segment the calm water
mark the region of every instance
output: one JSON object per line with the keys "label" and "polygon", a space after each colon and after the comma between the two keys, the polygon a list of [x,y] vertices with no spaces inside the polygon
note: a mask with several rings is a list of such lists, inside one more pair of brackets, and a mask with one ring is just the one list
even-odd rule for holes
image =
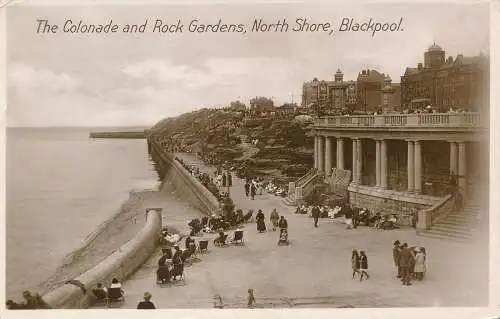
{"label": "calm water", "polygon": [[158,178],[148,157],[146,140],[88,139],[89,130],[83,129],[8,129],[6,151],[6,227],[7,231],[6,244],[6,293],[8,298],[20,299],[22,290],[34,287],[52,274],[64,256],[80,245],[87,235],[93,231],[98,225],[113,215],[121,202],[128,198],[129,191],[152,183]]}

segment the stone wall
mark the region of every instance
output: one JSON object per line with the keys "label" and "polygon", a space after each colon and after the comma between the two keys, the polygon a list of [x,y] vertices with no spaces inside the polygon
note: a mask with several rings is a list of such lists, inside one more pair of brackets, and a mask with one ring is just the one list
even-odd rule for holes
{"label": "stone wall", "polygon": [[173,158],[171,153],[166,152],[158,145],[154,143],[151,143],[151,155],[154,162],[160,169],[160,174],[162,174],[162,180],[167,180],[171,181],[184,199],[192,204],[207,215],[219,210],[219,203],[215,196],[197,179],[193,176],[177,161]]}
{"label": "stone wall", "polygon": [[76,278],[75,282],[80,282],[87,291],[87,294],[79,287],[73,284],[68,283],[44,295],[43,298],[53,309],[79,309],[88,308],[91,302],[90,291],[100,282],[107,286],[111,285],[111,280],[116,277],[121,283],[137,270],[150,256],[156,249],[156,244],[160,234],[161,228],[161,211],[156,210],[148,211],[146,224],[138,235],[121,247],[115,252],[109,256],[96,266]]}
{"label": "stone wall", "polygon": [[385,190],[377,190],[371,187],[351,185],[349,188],[349,202],[358,207],[366,207],[373,213],[379,212],[382,214],[393,213],[397,214],[401,217],[414,213],[420,210],[429,208],[434,205],[440,202],[442,199],[438,197],[432,197],[423,195],[407,194],[400,192]]}

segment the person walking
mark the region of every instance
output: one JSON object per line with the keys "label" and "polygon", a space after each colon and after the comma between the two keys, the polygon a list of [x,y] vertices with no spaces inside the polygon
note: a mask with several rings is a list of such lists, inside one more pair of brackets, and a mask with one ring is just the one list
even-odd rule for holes
{"label": "person walking", "polygon": [[282,229],[286,229],[288,228],[288,224],[287,221],[284,216],[281,216],[279,221],[278,224],[279,229],[280,227],[280,232]]}
{"label": "person walking", "polygon": [[262,210],[259,209],[259,210],[256,216],[257,225],[257,229],[259,233],[265,232],[266,231],[265,218],[264,214],[263,214]]}
{"label": "person walking", "polygon": [[356,229],[359,224],[359,208],[352,206],[351,208],[352,214],[352,218],[353,228]]}
{"label": "person walking", "polygon": [[252,199],[253,201],[256,194],[256,188],[255,183],[252,182],[250,188],[250,190]]}
{"label": "person walking", "polygon": [[250,189],[250,185],[247,180],[244,185],[246,197],[250,196],[249,195]]}
{"label": "person walking", "polygon": [[366,279],[369,279],[369,276],[367,272],[368,268],[368,260],[366,255],[364,251],[360,251],[360,266],[361,272],[360,281],[364,280],[363,279],[363,276],[366,276]]}
{"label": "person walking", "polygon": [[156,309],[155,305],[150,301],[150,300],[152,296],[149,292],[145,292],[143,297],[144,299],[144,301],[139,302],[137,306],[137,309]]}
{"label": "person walking", "polygon": [[395,267],[397,267],[397,278],[401,278],[401,268],[399,265],[399,258],[401,250],[400,244],[401,246],[401,244],[399,240],[396,240],[393,245],[393,259]]}
{"label": "person walking", "polygon": [[352,251],[351,262],[353,272],[352,275],[352,279],[355,279],[355,275],[360,273],[359,268],[360,270],[360,258],[357,250],[354,250]]}
{"label": "person walking", "polygon": [[275,232],[278,225],[279,220],[279,216],[276,210],[277,209],[273,209],[273,210],[270,215],[270,221],[272,225],[273,229]]}
{"label": "person walking", "polygon": [[253,289],[248,289],[247,307],[250,308],[254,308],[255,304],[255,298]]}
{"label": "person walking", "polygon": [[411,251],[408,247],[407,243],[404,243],[400,252],[399,257],[399,267],[401,267],[401,280],[403,285],[412,285],[411,282],[410,269],[412,265],[413,261],[413,256]]}
{"label": "person walking", "polygon": [[314,227],[318,228],[318,223],[320,212],[320,211],[317,205],[314,205],[312,209],[312,216],[314,220]]}

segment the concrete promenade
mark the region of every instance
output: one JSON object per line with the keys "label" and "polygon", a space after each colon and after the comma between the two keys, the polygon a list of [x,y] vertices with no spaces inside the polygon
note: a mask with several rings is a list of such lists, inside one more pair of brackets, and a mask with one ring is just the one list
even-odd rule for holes
{"label": "concrete promenade", "polygon": [[[209,253],[201,255],[201,261],[186,268],[187,285],[174,285],[162,288],[155,284],[157,261],[159,254],[155,255],[124,284],[127,299],[121,308],[135,308],[146,290],[152,294],[152,302],[159,308],[213,308],[213,295],[218,294],[222,297],[226,308],[246,307],[247,288],[254,288],[257,307],[265,308],[280,307],[336,307],[350,305],[355,307],[482,306],[487,304],[488,270],[487,247],[471,243],[466,244],[416,236],[414,229],[378,231],[363,227],[346,231],[344,225],[334,223],[327,219],[320,219],[318,228],[313,228],[313,220],[306,216],[293,214],[294,208],[284,205],[280,197],[266,194],[261,196],[257,195],[254,200],[245,196],[242,180],[234,177],[231,195],[236,207],[245,211],[262,209],[266,217],[267,233],[258,234],[255,223],[246,224],[244,228],[245,246],[213,247],[212,241],[216,234],[206,234],[195,239],[209,239]],[[395,270],[392,260],[392,242],[397,239],[408,244],[425,246],[428,252],[427,275],[423,282],[414,282],[413,286],[404,286],[395,277]],[[269,214],[274,207],[288,219],[291,246],[277,246],[278,231],[273,232],[269,225]],[[352,279],[350,257],[352,249],[365,250],[368,257],[370,279],[362,282]],[[213,173],[214,167],[208,167],[189,154],[176,154],[190,164],[198,165],[202,171]],[[171,224],[166,216],[167,226],[180,226]],[[186,220],[195,216],[186,216]]]}

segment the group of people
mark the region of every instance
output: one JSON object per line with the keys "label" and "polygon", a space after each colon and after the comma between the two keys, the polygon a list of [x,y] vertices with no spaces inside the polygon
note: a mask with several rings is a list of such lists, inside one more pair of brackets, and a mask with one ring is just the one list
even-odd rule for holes
{"label": "group of people", "polygon": [[10,310],[22,310],[45,309],[49,309],[51,308],[42,298],[38,293],[34,294],[27,290],[22,293],[24,301],[19,303],[16,302],[10,299],[6,301],[6,308]]}
{"label": "group of people", "polygon": [[123,289],[121,284],[117,278],[113,278],[109,287],[109,288],[104,287],[101,282],[97,283],[96,288],[92,289],[92,293],[95,301],[98,302],[102,302],[108,300],[118,300],[123,297],[125,293]]}
{"label": "group of people", "polygon": [[[274,210],[270,213],[270,224],[274,232],[278,227],[280,231],[279,239],[278,243],[284,242],[288,242],[288,222],[284,216],[279,216],[279,215],[276,209],[272,209]],[[260,233],[266,232],[267,228],[266,229],[265,217],[264,213],[259,209],[256,217],[257,227],[257,231]]]}
{"label": "group of people", "polygon": [[397,278],[401,279],[402,285],[412,285],[411,281],[414,278],[419,281],[423,280],[426,269],[426,251],[424,247],[409,247],[407,243],[401,244],[399,240],[394,241],[393,253],[393,257],[394,263],[397,268]]}
{"label": "group of people", "polygon": [[277,185],[272,182],[265,182],[262,178],[254,179],[247,178],[244,185],[245,191],[246,196],[254,199],[256,195],[263,195],[264,191],[269,194],[273,194],[279,196],[286,196],[286,189]]}
{"label": "group of people", "polygon": [[362,250],[358,252],[355,248],[352,252],[351,261],[353,271],[352,276],[354,280],[357,273],[360,277],[359,280],[362,281],[364,276],[367,279],[369,279],[368,270],[368,259],[365,252]]}
{"label": "group of people", "polygon": [[158,261],[157,278],[157,282],[161,284],[168,284],[173,280],[177,280],[177,277],[182,277],[184,269],[184,265],[187,259],[191,256],[195,254],[196,250],[196,245],[194,240],[189,235],[185,241],[186,250],[181,250],[178,244],[174,245],[174,251],[173,255],[170,248],[162,248],[162,255]]}

